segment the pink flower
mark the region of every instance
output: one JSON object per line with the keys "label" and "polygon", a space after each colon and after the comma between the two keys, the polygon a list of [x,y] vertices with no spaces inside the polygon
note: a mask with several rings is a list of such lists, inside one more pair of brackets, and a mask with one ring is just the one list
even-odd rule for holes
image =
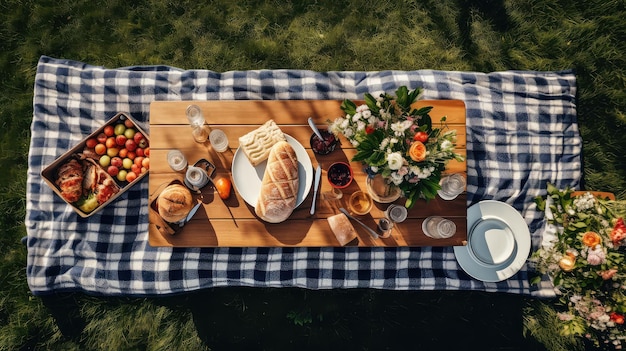
{"label": "pink flower", "polygon": [[617,269],[608,269],[610,270],[600,271],[598,273],[602,278],[604,280],[608,280],[612,278],[618,271]]}
{"label": "pink flower", "polygon": [[599,246],[599,245],[592,249],[589,249],[587,257],[587,262],[591,265],[599,265],[605,262],[606,256],[601,246]]}

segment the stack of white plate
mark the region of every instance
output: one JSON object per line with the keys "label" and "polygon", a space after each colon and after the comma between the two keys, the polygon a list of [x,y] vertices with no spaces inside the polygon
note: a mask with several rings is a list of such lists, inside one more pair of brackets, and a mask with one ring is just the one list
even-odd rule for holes
{"label": "stack of white plate", "polygon": [[471,206],[468,210],[467,220],[468,224],[468,236],[467,245],[454,247],[455,256],[460,266],[467,274],[476,279],[487,282],[498,282],[509,278],[515,274],[522,268],[528,257],[531,246],[531,240],[528,226],[518,211],[511,206],[503,202],[492,200],[485,200]]}

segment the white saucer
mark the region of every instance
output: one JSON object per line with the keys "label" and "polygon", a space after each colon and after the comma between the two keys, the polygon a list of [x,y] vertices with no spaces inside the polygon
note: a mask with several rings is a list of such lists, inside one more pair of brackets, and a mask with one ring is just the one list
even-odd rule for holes
{"label": "white saucer", "polygon": [[510,278],[522,268],[530,252],[531,240],[528,226],[519,212],[511,206],[503,202],[492,200],[485,200],[470,206],[467,217],[469,231],[467,245],[454,247],[455,256],[460,266],[467,274],[476,279],[487,282],[497,282]]}

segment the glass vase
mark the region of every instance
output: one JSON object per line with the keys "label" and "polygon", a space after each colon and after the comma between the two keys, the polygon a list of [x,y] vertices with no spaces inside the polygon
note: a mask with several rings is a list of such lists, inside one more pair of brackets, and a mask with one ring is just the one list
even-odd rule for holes
{"label": "glass vase", "polygon": [[368,192],[371,196],[374,201],[381,203],[389,203],[393,202],[399,198],[402,194],[402,190],[397,186],[390,181],[379,174],[377,174],[373,177],[367,177],[366,184],[366,188]]}

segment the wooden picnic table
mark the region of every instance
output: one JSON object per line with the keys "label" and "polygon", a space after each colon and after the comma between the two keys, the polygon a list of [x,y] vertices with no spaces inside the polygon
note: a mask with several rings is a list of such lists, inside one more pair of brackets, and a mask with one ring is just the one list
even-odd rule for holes
{"label": "wooden picnic table", "polygon": [[[357,190],[365,190],[366,176],[360,163],[350,161],[356,151],[349,142],[341,136],[341,146],[328,155],[317,155],[310,149],[311,130],[306,120],[311,116],[320,129],[325,129],[328,121],[344,115],[337,100],[217,100],[213,101],[153,101],[150,107],[150,154],[149,191],[151,204],[160,191],[171,181],[184,181],[184,173],[172,171],[167,162],[166,155],[172,149],[180,149],[192,166],[199,159],[206,159],[215,164],[214,178],[226,176],[232,180],[232,160],[239,145],[238,138],[272,118],[283,132],[293,137],[305,148],[314,169],[320,163],[323,169],[315,214],[310,216],[313,189],[307,194],[302,204],[295,209],[287,221],[275,224],[265,223],[254,214],[254,206],[248,205],[234,187],[229,198],[223,201],[210,184],[193,197],[203,203],[191,221],[171,235],[161,233],[150,219],[149,240],[151,246],[197,247],[325,247],[340,246],[329,226],[327,218],[339,212],[338,207],[345,207],[349,194]],[[391,237],[374,239],[353,221],[359,239],[352,244],[364,247],[441,246],[465,245],[467,238],[467,215],[466,192],[449,202],[438,197],[432,201],[419,200],[408,212],[408,219],[393,226]],[[434,106],[430,113],[434,126],[444,114],[449,127],[457,130],[457,153],[466,156],[466,119],[464,102],[457,100],[419,100],[415,107]],[[196,104],[202,109],[208,126],[226,131],[229,141],[229,150],[220,154],[213,150],[209,142],[202,144],[194,142],[185,112],[189,104]],[[332,189],[326,178],[326,171],[331,164],[339,161],[349,162],[354,172],[354,181],[343,191],[345,195],[339,200],[327,200],[323,195]],[[454,220],[457,229],[456,234],[447,239],[432,239],[422,232],[422,220],[433,215],[439,215]],[[370,213],[358,218],[375,230],[377,220],[383,217],[388,204],[375,203]],[[466,162],[451,160],[445,172],[466,174]],[[405,198],[401,197],[395,203],[404,205]]]}

